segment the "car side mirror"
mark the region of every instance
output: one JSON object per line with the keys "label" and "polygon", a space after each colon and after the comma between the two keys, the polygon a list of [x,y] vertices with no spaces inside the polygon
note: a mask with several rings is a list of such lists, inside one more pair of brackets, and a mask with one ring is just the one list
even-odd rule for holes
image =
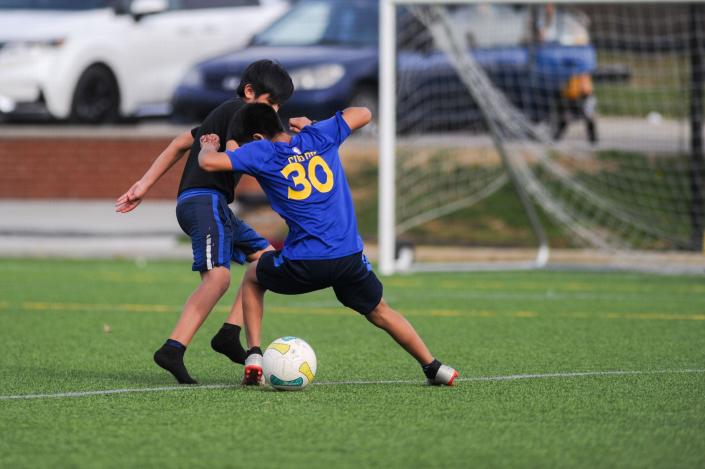
{"label": "car side mirror", "polygon": [[135,19],[138,20],[145,16],[160,13],[168,10],[169,6],[168,0],[134,0],[130,5],[130,12]]}

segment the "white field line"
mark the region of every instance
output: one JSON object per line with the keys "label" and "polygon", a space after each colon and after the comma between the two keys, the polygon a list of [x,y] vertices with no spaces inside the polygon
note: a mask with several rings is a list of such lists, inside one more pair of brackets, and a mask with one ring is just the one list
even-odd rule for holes
{"label": "white field line", "polygon": [[[500,376],[461,377],[456,379],[456,382],[508,381],[536,379],[569,378],[608,376],[648,375],[661,374],[684,374],[705,373],[705,369],[675,369],[671,370],[648,370],[644,371],[632,370],[545,373],[529,374],[519,374]],[[86,397],[118,394],[200,390],[237,388],[241,385],[225,384],[212,384],[210,385],[178,386],[169,386],[146,388],[129,388],[89,391],[62,392],[58,393],[9,395],[0,396],[0,400],[19,400]],[[354,385],[422,384],[422,381],[414,380],[351,380],[347,381],[325,381],[311,383],[317,386]]]}
{"label": "white field line", "polygon": [[211,385],[179,386],[169,386],[146,388],[129,388],[88,391],[63,392],[59,393],[36,394],[14,395],[0,396],[0,400],[27,399],[37,399],[60,398],[81,397],[98,396],[115,394],[136,393],[162,392],[167,391],[193,390],[212,389],[219,389],[235,387],[235,385],[217,384]]}

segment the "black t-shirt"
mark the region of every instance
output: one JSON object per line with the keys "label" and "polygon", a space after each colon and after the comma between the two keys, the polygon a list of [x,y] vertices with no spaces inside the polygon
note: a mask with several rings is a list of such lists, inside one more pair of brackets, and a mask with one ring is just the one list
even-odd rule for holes
{"label": "black t-shirt", "polygon": [[183,172],[178,192],[180,194],[188,189],[205,188],[218,190],[225,195],[228,203],[234,201],[234,190],[242,174],[229,171],[219,172],[208,172],[199,167],[198,156],[201,149],[200,142],[200,136],[207,134],[217,134],[220,139],[220,152],[225,151],[225,145],[228,137],[227,133],[229,124],[232,117],[244,104],[241,99],[235,98],[224,102],[212,111],[199,126],[191,130],[194,142]]}

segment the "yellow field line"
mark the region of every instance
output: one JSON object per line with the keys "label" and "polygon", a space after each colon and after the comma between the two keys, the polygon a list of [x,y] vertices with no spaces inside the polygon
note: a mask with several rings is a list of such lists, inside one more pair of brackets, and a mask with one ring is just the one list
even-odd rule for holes
{"label": "yellow field line", "polygon": [[[675,314],[648,312],[609,312],[597,313],[579,312],[555,314],[524,310],[509,312],[501,312],[481,310],[433,309],[426,310],[416,309],[407,309],[402,312],[407,316],[430,317],[510,318],[519,318],[528,319],[532,318],[595,319],[606,319],[674,321],[705,321],[705,314]],[[14,305],[6,301],[0,301],[0,310],[18,309],[26,311],[61,311],[138,312],[179,313],[182,306],[159,304],[135,304],[131,303],[119,304],[40,302],[24,302]],[[342,307],[312,307],[302,306],[298,307],[272,306],[267,308],[267,313],[286,314],[321,315],[325,316],[334,315],[351,315],[350,311]],[[219,306],[214,309],[218,312],[227,312],[230,308]]]}
{"label": "yellow field line", "polygon": [[[547,289],[546,283],[526,282],[487,282],[471,280],[464,281],[458,280],[446,280],[438,282],[438,287],[442,289],[459,290],[466,290],[470,288],[476,291],[500,291],[545,293]],[[606,293],[641,293],[645,291],[644,287],[638,284],[618,285],[617,291],[611,292],[601,290],[591,283],[567,282],[560,284],[554,293],[583,292],[593,292],[597,294]],[[670,293],[700,294],[705,292],[705,286],[699,285],[678,286],[674,285]],[[405,287],[409,288],[418,287],[423,285],[420,281],[400,279],[385,280],[385,285],[396,287]]]}
{"label": "yellow field line", "polygon": [[654,320],[690,320],[705,321],[705,314],[685,315],[674,315],[658,313],[608,313],[604,316],[608,319],[631,319]]}
{"label": "yellow field line", "polygon": [[94,304],[72,303],[42,302],[25,302],[20,304],[20,309],[28,310],[49,311],[53,310],[70,311],[111,311],[140,312],[170,312],[179,311],[181,308],[177,306],[172,306],[157,304]]}
{"label": "yellow field line", "polygon": [[530,311],[518,311],[514,313],[513,312],[513,317],[522,318],[532,318],[537,317],[540,315],[538,313]]}
{"label": "yellow field line", "polygon": [[274,306],[265,308],[267,312],[270,312],[284,314],[301,314],[324,315],[346,315],[350,313],[342,307],[338,308],[332,308],[318,307],[314,308],[296,307],[289,307]]}

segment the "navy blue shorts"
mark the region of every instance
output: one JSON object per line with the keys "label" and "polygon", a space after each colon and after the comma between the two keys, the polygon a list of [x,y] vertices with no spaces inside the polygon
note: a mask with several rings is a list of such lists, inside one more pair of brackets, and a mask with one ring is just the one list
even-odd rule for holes
{"label": "navy blue shorts", "polygon": [[269,242],[243,221],[236,217],[230,209],[223,194],[218,191],[210,189],[191,189],[181,193],[178,198],[176,213],[178,222],[183,231],[191,238],[193,255],[193,261],[192,270],[202,272],[210,270],[215,267],[220,266],[230,268],[231,261],[241,264],[245,263],[248,255],[269,247]]}
{"label": "navy blue shorts", "polygon": [[265,288],[279,294],[293,295],[306,293],[326,288],[332,287],[339,301],[344,305],[364,315],[368,314],[374,310],[381,301],[383,293],[383,287],[363,253],[357,253],[352,255],[334,259],[314,260],[290,260],[283,257],[280,251],[270,251],[263,254],[258,261],[256,273],[259,284]]}

